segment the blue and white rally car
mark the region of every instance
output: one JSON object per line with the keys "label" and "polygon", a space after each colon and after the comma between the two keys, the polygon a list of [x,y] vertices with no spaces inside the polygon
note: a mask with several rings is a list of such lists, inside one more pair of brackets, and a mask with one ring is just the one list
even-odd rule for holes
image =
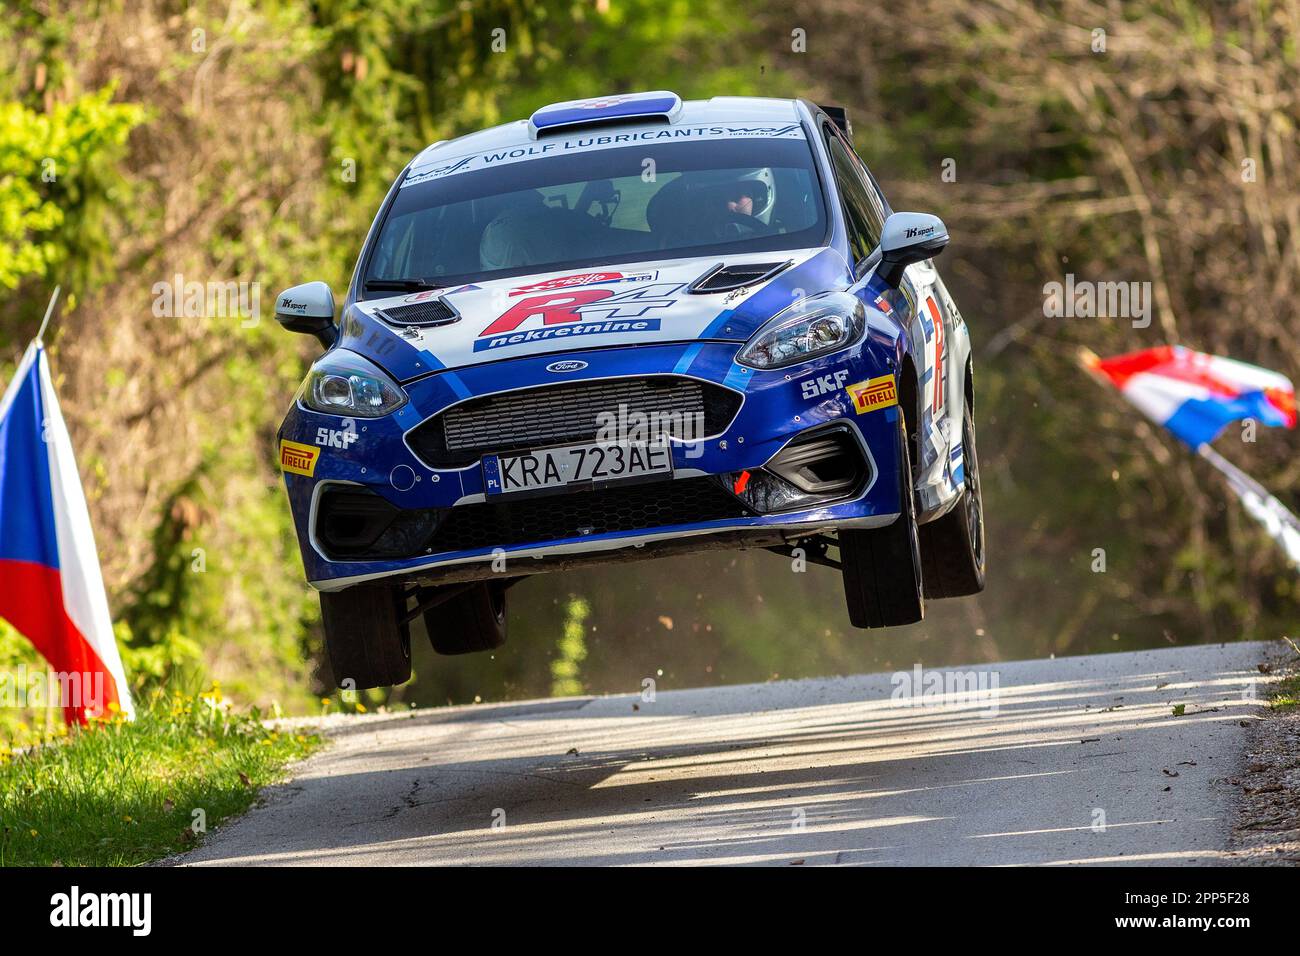
{"label": "blue and white rally car", "polygon": [[322,282],[296,286],[277,297],[276,318],[288,329],[314,335],[327,350],[312,366],[280,431],[280,454],[308,580],[320,593],[330,662],[340,686],[389,686],[410,677],[410,632],[422,624],[437,652],[491,650],[506,639],[506,589],[536,572],[716,549],[763,548],[841,570],[851,623],[864,628],[920,621],[925,599],[978,593],[985,576],[983,524],[973,421],[971,349],[966,325],[930,261],[949,241],[943,222],[929,214],[895,213],[851,145],[845,111],[807,101],[726,97],[684,103],[672,92],[650,92],[555,104],[519,121],[425,148],[398,177],[370,229],[337,323],[331,290]]}

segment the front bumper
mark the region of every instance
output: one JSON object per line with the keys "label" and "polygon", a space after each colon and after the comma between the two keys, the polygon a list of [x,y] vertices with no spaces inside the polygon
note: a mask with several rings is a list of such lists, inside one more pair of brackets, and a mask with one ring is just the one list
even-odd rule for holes
{"label": "front bumper", "polygon": [[[321,448],[310,474],[284,474],[308,581],[319,590],[335,590],[384,576],[435,584],[722,548],[768,547],[842,527],[870,527],[891,523],[900,512],[897,491],[897,405],[857,412],[847,388],[891,372],[894,343],[870,338],[858,346],[792,369],[758,372],[733,363],[738,345],[718,342],[577,352],[586,367],[556,373],[556,354],[436,373],[404,385],[411,401],[390,417],[353,422],[294,406],[281,428],[281,440]],[[729,389],[744,398],[729,425],[699,442],[674,444],[672,479],[554,491],[533,497],[486,495],[481,465],[434,468],[412,450],[411,431],[453,405],[488,394],[591,380],[638,379],[673,374]],[[796,510],[762,514],[736,496],[739,475],[760,470],[792,442],[829,430],[844,436],[862,455],[863,477],[849,489]],[[382,547],[370,547],[363,534],[351,548],[330,521],[342,501],[374,508],[379,522],[391,519]],[[346,429],[357,437],[337,438]]]}

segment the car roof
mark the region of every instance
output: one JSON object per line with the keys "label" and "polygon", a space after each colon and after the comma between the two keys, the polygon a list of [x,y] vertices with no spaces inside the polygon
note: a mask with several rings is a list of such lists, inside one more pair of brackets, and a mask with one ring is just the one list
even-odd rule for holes
{"label": "car roof", "polygon": [[[685,101],[666,118],[662,109],[653,109],[643,124],[634,117],[623,117],[616,128],[620,132],[649,128],[662,128],[666,119],[672,125],[706,125],[716,123],[757,123],[788,124],[800,120],[796,100],[754,97],[719,96],[704,100]],[[543,107],[534,113],[532,119],[514,121],[452,139],[433,143],[418,154],[408,168],[412,174],[434,163],[481,152],[528,147],[537,142],[539,132],[533,124],[535,119],[549,112],[557,112],[566,107],[612,101],[640,97],[661,97],[675,95],[661,91],[656,93],[628,94],[618,97],[600,97]],[[544,128],[541,132],[556,136],[571,134],[609,124],[594,109],[591,124],[555,126],[554,133]]]}

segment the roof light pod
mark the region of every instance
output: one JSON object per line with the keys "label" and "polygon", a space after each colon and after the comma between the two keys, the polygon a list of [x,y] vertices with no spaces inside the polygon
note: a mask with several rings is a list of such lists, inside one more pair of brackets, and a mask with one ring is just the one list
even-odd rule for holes
{"label": "roof light pod", "polygon": [[579,127],[658,120],[668,123],[675,122],[683,108],[679,95],[669,91],[652,91],[616,95],[557,103],[540,108],[529,119],[529,134],[534,140],[553,132],[566,131]]}

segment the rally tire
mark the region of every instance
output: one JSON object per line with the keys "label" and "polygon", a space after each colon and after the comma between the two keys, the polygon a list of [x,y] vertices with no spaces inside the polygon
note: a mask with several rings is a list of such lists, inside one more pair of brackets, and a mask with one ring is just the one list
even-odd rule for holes
{"label": "rally tire", "polygon": [[887,527],[874,529],[843,529],[838,532],[840,559],[846,602],[851,623],[858,628],[878,628],[916,623],[924,618],[924,585],[911,476],[911,462],[905,424],[899,415],[899,481],[900,517]]}
{"label": "rally tire", "polygon": [[490,581],[478,584],[425,612],[424,621],[430,643],[436,653],[447,655],[457,655],[491,650],[504,645],[507,634],[506,584],[500,582]]}
{"label": "rally tire", "polygon": [[360,689],[398,685],[407,681],[411,674],[409,630],[402,625],[400,594],[392,588],[381,585],[360,585],[337,592],[324,592],[320,594],[326,648],[336,686],[348,689]]}
{"label": "rally tire", "polygon": [[947,598],[971,595],[981,592],[985,587],[986,552],[979,469],[971,404],[967,400],[963,420],[963,434],[962,438],[964,482],[961,498],[947,513],[920,528],[921,548],[924,564],[925,597],[930,598]]}

